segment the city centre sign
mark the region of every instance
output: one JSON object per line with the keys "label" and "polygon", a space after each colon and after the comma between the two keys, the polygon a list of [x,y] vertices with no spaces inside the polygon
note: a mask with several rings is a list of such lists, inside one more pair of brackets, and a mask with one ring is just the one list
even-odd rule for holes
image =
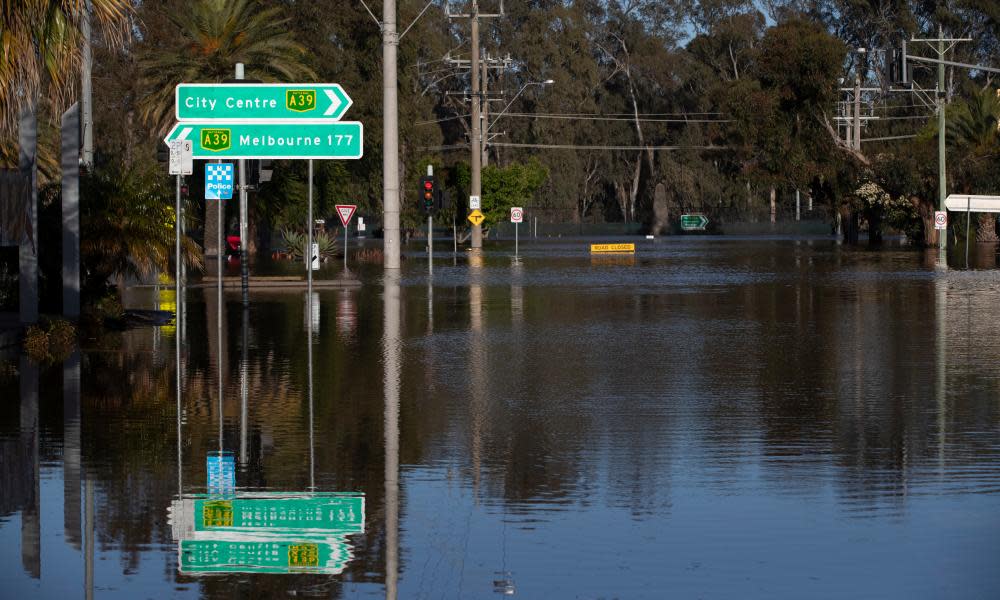
{"label": "city centre sign", "polygon": [[222,120],[231,123],[273,121],[313,121],[326,122],[339,120],[353,103],[339,84],[286,84],[282,83],[266,84],[194,84],[182,83],[175,87],[175,114],[178,121]]}

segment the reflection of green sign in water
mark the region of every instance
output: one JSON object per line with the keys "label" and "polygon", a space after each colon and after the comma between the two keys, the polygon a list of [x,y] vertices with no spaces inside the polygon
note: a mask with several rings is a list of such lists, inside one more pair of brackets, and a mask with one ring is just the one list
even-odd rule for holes
{"label": "reflection of green sign in water", "polygon": [[327,538],[323,540],[287,540],[262,538],[241,540],[182,540],[180,544],[180,571],[186,573],[236,573],[240,572],[273,573],[315,573],[334,574],[342,571],[351,555],[346,543],[335,538]]}
{"label": "reflection of green sign in water", "polygon": [[269,573],[340,573],[352,555],[346,535],[364,532],[365,508],[364,495],[349,493],[296,493],[256,492],[227,496],[195,495],[182,497],[171,503],[169,515],[173,536],[179,543],[180,571],[188,574],[236,572]]}
{"label": "reflection of green sign in water", "polygon": [[200,498],[194,500],[194,531],[269,531],[277,534],[285,531],[335,533],[358,533],[364,531],[364,497],[355,495],[322,495],[297,497],[279,494],[268,495],[262,494],[223,500]]}

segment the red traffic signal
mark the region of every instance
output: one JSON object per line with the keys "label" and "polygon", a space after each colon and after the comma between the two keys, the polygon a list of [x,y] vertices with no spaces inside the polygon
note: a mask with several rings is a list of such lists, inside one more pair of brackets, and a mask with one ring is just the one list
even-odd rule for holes
{"label": "red traffic signal", "polygon": [[430,213],[434,211],[435,207],[435,180],[433,176],[425,176],[420,179],[422,206],[426,213]]}

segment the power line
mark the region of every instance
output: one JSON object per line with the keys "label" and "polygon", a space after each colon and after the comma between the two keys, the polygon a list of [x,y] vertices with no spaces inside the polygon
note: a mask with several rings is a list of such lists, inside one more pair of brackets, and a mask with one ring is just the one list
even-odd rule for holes
{"label": "power line", "polygon": [[464,119],[469,117],[471,115],[466,114],[462,115],[458,115],[434,120],[420,121],[414,123],[414,125],[424,125],[433,124],[455,120]]}
{"label": "power line", "polygon": [[733,122],[729,119],[689,119],[685,118],[679,119],[633,118],[629,118],[617,116],[596,116],[565,114],[510,113],[503,116],[548,119],[582,120],[589,121],[655,122],[666,123],[722,123]]}
{"label": "power line", "polygon": [[917,137],[917,134],[912,134],[910,135],[888,136],[882,137],[864,138],[860,141],[864,142],[885,141],[893,140],[908,139]]}
{"label": "power line", "polygon": [[564,149],[571,150],[605,150],[628,151],[666,151],[689,150],[729,150],[730,148],[723,146],[612,146],[590,145],[558,144],[537,144],[515,143],[492,143],[491,145],[496,146],[516,148]]}

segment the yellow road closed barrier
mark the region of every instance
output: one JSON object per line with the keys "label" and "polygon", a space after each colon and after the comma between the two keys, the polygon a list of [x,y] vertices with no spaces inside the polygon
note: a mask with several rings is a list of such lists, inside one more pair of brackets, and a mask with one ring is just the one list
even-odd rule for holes
{"label": "yellow road closed barrier", "polygon": [[612,243],[610,244],[591,244],[590,249],[591,253],[635,253],[635,243]]}

